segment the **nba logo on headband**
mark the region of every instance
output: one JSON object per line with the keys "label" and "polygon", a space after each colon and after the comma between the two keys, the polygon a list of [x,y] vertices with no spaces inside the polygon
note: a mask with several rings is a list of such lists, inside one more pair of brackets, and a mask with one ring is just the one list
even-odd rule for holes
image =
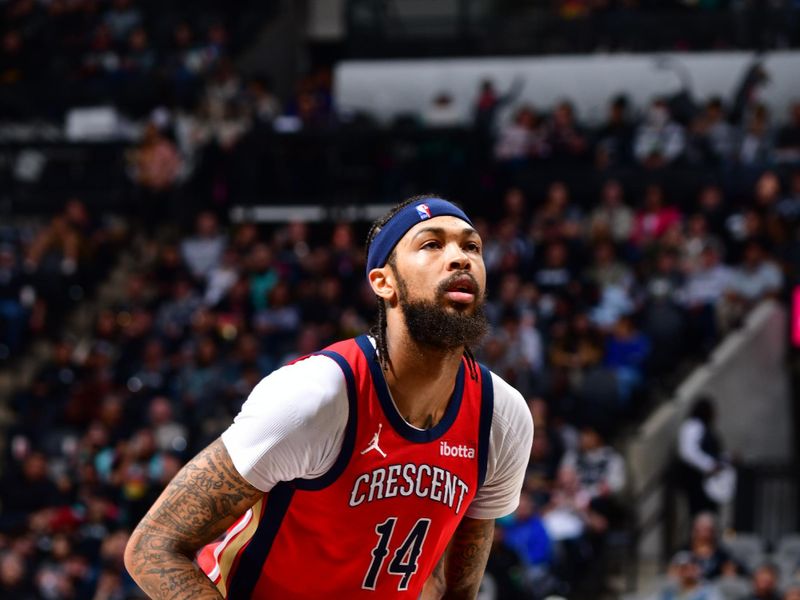
{"label": "nba logo on headband", "polygon": [[452,216],[462,220],[471,225],[471,221],[461,209],[449,202],[440,198],[432,197],[425,197],[423,203],[402,205],[376,233],[368,249],[366,271],[368,277],[371,270],[385,266],[392,251],[403,236],[418,223],[441,216]]}

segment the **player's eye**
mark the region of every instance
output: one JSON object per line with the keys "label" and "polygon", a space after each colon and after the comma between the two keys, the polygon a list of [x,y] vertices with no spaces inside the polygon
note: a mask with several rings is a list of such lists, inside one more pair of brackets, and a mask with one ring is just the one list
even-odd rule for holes
{"label": "player's eye", "polygon": [[441,243],[439,241],[435,240],[430,240],[426,242],[420,247],[423,249],[437,249],[441,247]]}
{"label": "player's eye", "polygon": [[480,253],[481,251],[481,247],[479,243],[475,242],[467,242],[465,245],[465,249],[469,252],[473,252]]}

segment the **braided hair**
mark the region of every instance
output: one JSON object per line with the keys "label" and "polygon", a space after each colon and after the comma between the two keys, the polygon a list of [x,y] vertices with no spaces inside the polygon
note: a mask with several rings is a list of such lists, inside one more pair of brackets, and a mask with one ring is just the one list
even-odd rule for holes
{"label": "braided hair", "polygon": [[[387,312],[385,300],[377,296],[377,323],[370,328],[369,333],[376,341],[379,362],[384,371],[388,371],[392,368],[388,350],[387,335]],[[368,254],[372,243],[379,232],[394,216],[407,206],[416,202],[420,202],[433,196],[433,194],[423,194],[413,196],[396,205],[384,215],[373,222],[367,235],[366,244],[366,253]],[[465,346],[464,353],[466,357],[471,377],[477,381],[477,362],[470,348]],[[396,271],[395,255],[394,249],[386,261]]]}

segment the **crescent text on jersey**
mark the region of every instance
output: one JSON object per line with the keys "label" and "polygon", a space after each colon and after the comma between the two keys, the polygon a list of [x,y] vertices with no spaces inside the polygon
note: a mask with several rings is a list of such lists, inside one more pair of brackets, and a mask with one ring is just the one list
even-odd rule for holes
{"label": "crescent text on jersey", "polygon": [[441,467],[424,464],[397,464],[381,467],[360,475],[355,479],[349,501],[351,507],[398,496],[406,497],[415,496],[444,504],[454,510],[455,514],[459,514],[465,497],[469,490],[469,486],[455,474]]}

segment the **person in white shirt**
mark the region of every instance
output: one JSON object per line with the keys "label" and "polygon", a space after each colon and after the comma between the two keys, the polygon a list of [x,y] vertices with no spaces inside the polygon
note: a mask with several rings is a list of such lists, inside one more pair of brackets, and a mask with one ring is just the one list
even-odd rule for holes
{"label": "person in white shirt", "polygon": [[679,463],[679,482],[687,496],[691,517],[705,511],[716,512],[720,506],[707,495],[703,485],[705,478],[714,474],[723,468],[721,442],[713,429],[714,413],[714,406],[710,397],[700,397],[696,402],[689,416],[680,426],[678,436],[677,452]]}
{"label": "person in white shirt", "polygon": [[646,121],[640,126],[636,133],[634,143],[634,154],[638,162],[653,168],[665,166],[672,163],[682,156],[686,148],[686,135],[683,127],[672,120],[668,104],[662,99],[656,99],[649,110]]}

